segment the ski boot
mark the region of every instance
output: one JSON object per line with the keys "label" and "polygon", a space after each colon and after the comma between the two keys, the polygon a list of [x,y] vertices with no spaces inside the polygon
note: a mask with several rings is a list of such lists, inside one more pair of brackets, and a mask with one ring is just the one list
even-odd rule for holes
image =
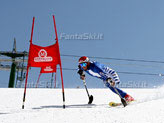
{"label": "ski boot", "polygon": [[129,103],[135,100],[134,99],[132,96],[131,96],[127,94],[126,94],[124,98],[125,98],[126,102]]}

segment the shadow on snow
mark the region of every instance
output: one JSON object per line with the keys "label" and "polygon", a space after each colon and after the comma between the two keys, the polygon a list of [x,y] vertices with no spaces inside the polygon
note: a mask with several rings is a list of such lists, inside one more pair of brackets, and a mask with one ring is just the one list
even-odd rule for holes
{"label": "shadow on snow", "polygon": [[[97,105],[95,104],[77,104],[73,105],[67,105],[64,107],[69,108],[93,108],[99,106],[104,106],[105,105],[106,107],[106,104]],[[40,109],[53,108],[61,108],[62,110],[63,106],[64,105],[51,105],[47,106],[42,106],[34,108],[31,109]]]}

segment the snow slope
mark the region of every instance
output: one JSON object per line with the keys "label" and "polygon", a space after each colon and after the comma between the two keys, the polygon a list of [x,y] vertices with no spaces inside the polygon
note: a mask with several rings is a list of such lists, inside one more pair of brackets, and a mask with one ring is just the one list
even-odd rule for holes
{"label": "snow slope", "polygon": [[108,104],[111,101],[121,102],[118,96],[114,94],[108,89],[89,89],[90,94],[94,95],[94,100],[92,105],[87,105],[88,99],[85,89],[65,89],[66,103],[66,109],[62,109],[62,94],[61,89],[27,89],[27,94],[26,96],[25,109],[21,110],[23,93],[23,89],[12,89],[0,88],[0,123],[78,123],[137,123],[162,123],[164,118],[164,87],[156,89],[123,89],[133,96],[137,101],[128,106],[124,108],[122,106],[118,107],[109,107]]}

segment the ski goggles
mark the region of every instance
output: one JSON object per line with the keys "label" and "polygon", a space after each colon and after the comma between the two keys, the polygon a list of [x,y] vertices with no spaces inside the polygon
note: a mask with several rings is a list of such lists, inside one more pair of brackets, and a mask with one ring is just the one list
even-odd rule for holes
{"label": "ski goggles", "polygon": [[86,67],[87,65],[87,63],[80,63],[81,68],[82,67]]}

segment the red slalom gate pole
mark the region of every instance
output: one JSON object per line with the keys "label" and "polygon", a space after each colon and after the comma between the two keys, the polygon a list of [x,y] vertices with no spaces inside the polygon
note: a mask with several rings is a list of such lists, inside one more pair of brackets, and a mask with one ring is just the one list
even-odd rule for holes
{"label": "red slalom gate pole", "polygon": [[63,102],[63,108],[65,108],[65,100],[64,87],[63,79],[62,68],[60,54],[58,41],[57,30],[55,20],[55,16],[53,15],[54,26],[56,38],[56,42],[58,46],[59,58],[60,65],[59,63],[60,67],[61,78],[62,84],[62,88]]}
{"label": "red slalom gate pole", "polygon": [[[23,100],[22,109],[24,109],[24,106],[26,95],[27,82],[28,78],[29,68],[29,60],[28,58],[27,71],[26,76],[25,85],[23,97]],[[30,46],[31,47],[33,35],[34,25],[35,17],[33,17],[32,28],[31,33]],[[30,52],[29,52],[29,56],[27,57],[30,57]],[[29,47],[29,51],[31,51],[30,49]]]}

